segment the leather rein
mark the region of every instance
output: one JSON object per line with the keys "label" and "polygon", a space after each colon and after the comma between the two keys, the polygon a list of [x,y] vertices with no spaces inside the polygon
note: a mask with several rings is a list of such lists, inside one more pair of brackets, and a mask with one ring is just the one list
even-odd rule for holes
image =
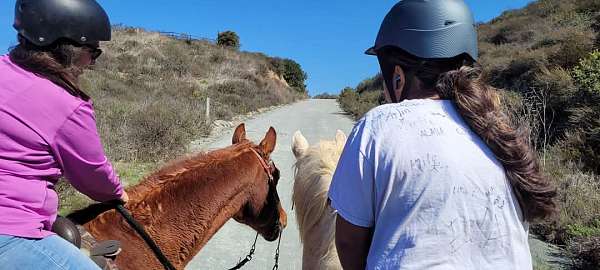
{"label": "leather rein", "polygon": [[[158,245],[157,245],[146,231],[143,225],[136,221],[129,211],[124,207],[124,203],[120,200],[106,202],[113,206],[122,216],[126,221],[139,235],[145,242],[166,270],[177,270],[164,254]],[[274,168],[271,160],[268,164],[255,148],[250,148],[252,152],[256,155],[267,175],[269,185],[274,185],[274,179],[273,174]],[[258,232],[257,234],[254,243],[249,254],[234,267],[230,269],[239,269],[252,259],[255,249],[256,242],[258,238]],[[280,232],[278,246],[276,252],[274,269],[278,269],[279,250],[281,238],[281,230]]]}

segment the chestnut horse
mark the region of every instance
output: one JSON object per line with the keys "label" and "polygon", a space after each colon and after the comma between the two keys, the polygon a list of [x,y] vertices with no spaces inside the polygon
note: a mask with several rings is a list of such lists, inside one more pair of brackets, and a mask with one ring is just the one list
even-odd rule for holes
{"label": "chestnut horse", "polygon": [[298,131],[294,134],[292,148],[294,154],[296,158],[295,169],[295,177],[292,196],[303,248],[302,268],[306,270],[318,269],[322,270],[342,269],[334,242],[335,230],[335,213],[328,203],[328,192],[332,177],[345,144],[346,138],[345,134],[338,130],[335,141],[321,141],[318,145],[310,146],[304,136]]}
{"label": "chestnut horse", "polygon": [[[183,269],[221,227],[232,217],[237,221],[253,228],[268,241],[276,240],[287,223],[287,217],[280,203],[276,188],[280,173],[270,159],[276,143],[276,131],[271,127],[260,144],[256,145],[246,139],[245,126],[242,124],[235,129],[232,141],[233,145],[223,149],[197,155],[187,159],[174,162],[143,179],[140,184],[127,189],[130,199],[126,206],[137,221],[141,223],[169,260],[178,269]],[[162,269],[163,267],[146,243],[137,235],[120,215],[113,210],[99,214],[92,206],[72,214],[68,217],[81,224],[98,240],[116,239],[120,241],[123,249],[115,261],[120,269]],[[270,181],[267,171],[269,167],[274,180]]]}

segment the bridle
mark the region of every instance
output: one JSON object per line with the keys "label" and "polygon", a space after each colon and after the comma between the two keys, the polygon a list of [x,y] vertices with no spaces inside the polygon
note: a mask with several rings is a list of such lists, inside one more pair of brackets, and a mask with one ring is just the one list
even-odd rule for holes
{"label": "bridle", "polygon": [[269,159],[268,163],[261,155],[260,155],[256,149],[252,148],[249,149],[255,154],[259,161],[261,165],[265,171],[268,177],[268,181],[270,182],[274,182],[274,179],[273,174],[275,170],[275,168],[272,160]]}
{"label": "bridle", "polygon": [[[256,149],[250,148],[260,162],[262,166],[268,177],[268,181],[269,189],[275,189],[276,187],[275,179],[273,173],[277,170],[272,160],[266,161],[259,153]],[[241,268],[247,263],[252,260],[255,250],[256,244],[258,237],[259,233],[257,232],[252,246],[248,254],[245,258],[240,260],[237,265],[228,270],[236,270]],[[272,270],[276,270],[279,269],[278,265],[280,246],[281,240],[282,230],[280,230],[278,239],[278,243],[275,256],[275,263]],[[279,198],[275,192],[275,197],[276,203],[279,203]]]}

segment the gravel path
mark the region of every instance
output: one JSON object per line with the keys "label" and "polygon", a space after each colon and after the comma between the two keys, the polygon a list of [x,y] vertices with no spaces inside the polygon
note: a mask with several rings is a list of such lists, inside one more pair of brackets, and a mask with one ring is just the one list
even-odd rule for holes
{"label": "gravel path", "polygon": [[[312,145],[322,139],[333,139],[338,128],[348,134],[353,127],[353,120],[342,111],[335,100],[307,100],[287,106],[280,107],[245,120],[247,136],[257,143],[261,140],[271,125],[277,130],[277,145],[272,157],[281,172],[281,178],[278,187],[283,206],[288,214],[288,225],[282,236],[280,256],[280,269],[285,270],[301,269],[301,259],[302,253],[297,226],[294,214],[291,210],[291,194],[293,183],[293,164],[295,160],[291,151],[291,137],[296,130],[300,130]],[[190,263],[185,269],[191,270],[204,269],[228,269],[234,266],[240,258],[245,257],[250,248],[255,236],[255,232],[249,228],[231,220],[215,235],[203,249]],[[563,263],[567,260],[556,255],[560,250],[532,237],[530,242],[533,259],[545,265],[535,269],[560,269],[556,262]],[[242,269],[272,269],[277,242],[270,243],[259,237],[254,258]],[[207,150],[224,147],[230,144],[233,131],[236,125],[230,124],[230,128],[226,126],[221,136],[214,136],[208,140],[203,140],[194,144],[193,148],[197,150]]]}

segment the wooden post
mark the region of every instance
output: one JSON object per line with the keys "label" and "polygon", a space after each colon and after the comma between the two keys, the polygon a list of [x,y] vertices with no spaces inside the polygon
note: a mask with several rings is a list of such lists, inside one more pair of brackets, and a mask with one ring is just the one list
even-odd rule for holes
{"label": "wooden post", "polygon": [[206,125],[210,125],[211,124],[210,117],[210,97],[207,97],[206,102],[206,112],[205,117]]}

